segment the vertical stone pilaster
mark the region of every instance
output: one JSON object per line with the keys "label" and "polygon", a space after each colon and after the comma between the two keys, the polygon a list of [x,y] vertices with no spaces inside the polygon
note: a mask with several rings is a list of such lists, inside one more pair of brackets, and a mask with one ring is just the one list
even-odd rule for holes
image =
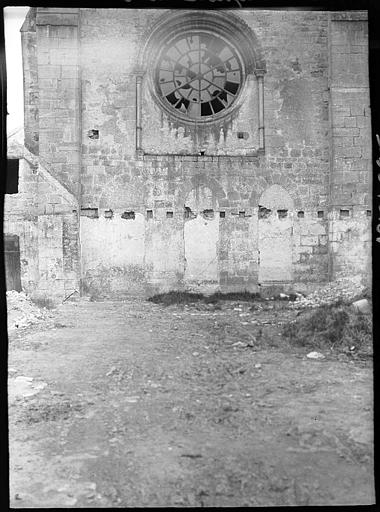
{"label": "vertical stone pilaster", "polygon": [[38,77],[37,62],[36,39],[36,8],[31,8],[28,13],[21,29],[21,38],[23,62],[24,88],[24,144],[28,150],[37,155],[39,150],[38,103]]}
{"label": "vertical stone pilaster", "polygon": [[80,125],[81,119],[79,53],[79,9],[43,8],[37,8],[36,25],[37,65],[38,70],[40,155],[42,162],[46,162],[57,180],[77,197],[80,189]]}
{"label": "vertical stone pilaster", "polygon": [[329,12],[329,40],[330,78],[329,82],[330,106],[330,196],[329,231],[330,280],[345,275],[368,275],[370,271],[369,220],[366,209],[371,210],[372,168],[371,127],[368,62],[368,30],[367,13],[363,11],[356,12]]}
{"label": "vertical stone pilaster", "polygon": [[144,78],[139,73],[136,77],[136,151],[140,152],[142,149],[142,91],[142,79]]}
{"label": "vertical stone pilaster", "polygon": [[256,70],[255,73],[257,78],[258,86],[258,113],[259,125],[258,129],[259,139],[259,150],[264,151],[265,147],[265,139],[264,116],[264,76],[265,70]]}

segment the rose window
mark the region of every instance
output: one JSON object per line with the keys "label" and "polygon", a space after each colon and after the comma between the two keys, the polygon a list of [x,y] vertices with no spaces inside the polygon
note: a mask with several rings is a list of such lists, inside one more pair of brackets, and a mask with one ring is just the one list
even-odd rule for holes
{"label": "rose window", "polygon": [[241,90],[243,84],[244,66],[236,48],[221,37],[210,33],[197,31],[178,36],[168,44],[166,44],[160,54],[156,71],[156,90],[160,100],[166,108],[189,121],[207,121],[221,116],[229,110],[237,98]]}

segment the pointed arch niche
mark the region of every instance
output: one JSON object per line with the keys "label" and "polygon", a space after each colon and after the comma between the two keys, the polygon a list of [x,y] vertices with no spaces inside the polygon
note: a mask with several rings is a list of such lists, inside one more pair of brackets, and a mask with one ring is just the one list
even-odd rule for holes
{"label": "pointed arch niche", "polygon": [[218,209],[218,202],[216,197],[212,190],[203,184],[199,184],[189,191],[185,199],[185,212],[189,214],[186,216],[184,226],[184,245],[185,267],[184,280],[189,287],[193,290],[208,288],[212,290],[218,286],[219,279],[218,268],[219,236],[219,216],[216,212]]}
{"label": "pointed arch niche", "polygon": [[258,217],[258,237],[259,265],[258,280],[259,284],[280,283],[290,283],[293,279],[293,218],[294,202],[291,196],[281,185],[274,184],[264,191],[259,200]]}

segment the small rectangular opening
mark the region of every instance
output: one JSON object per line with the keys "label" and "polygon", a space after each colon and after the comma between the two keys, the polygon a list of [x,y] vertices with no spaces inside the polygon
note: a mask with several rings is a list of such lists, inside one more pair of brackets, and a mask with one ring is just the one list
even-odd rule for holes
{"label": "small rectangular opening", "polygon": [[225,218],[225,211],[220,211],[219,214],[220,218]]}
{"label": "small rectangular opening", "polygon": [[207,219],[213,219],[214,217],[214,211],[211,209],[206,209],[201,213],[203,213],[203,217]]}
{"label": "small rectangular opening", "polygon": [[259,205],[258,214],[258,218],[260,219],[264,219],[269,217],[271,213],[271,210],[266,208],[266,207]]}
{"label": "small rectangular opening", "polygon": [[324,212],[323,210],[319,210],[317,213],[317,217],[320,218],[324,218]]}
{"label": "small rectangular opening", "polygon": [[109,209],[110,210],[106,210],[104,213],[104,217],[110,219],[113,217],[113,210]]}
{"label": "small rectangular opening", "polygon": [[288,210],[284,209],[279,209],[278,211],[277,209],[278,217],[279,219],[286,218],[288,214]]}
{"label": "small rectangular opening", "polygon": [[371,210],[366,210],[366,213],[367,217],[371,217],[372,213]]}
{"label": "small rectangular opening", "polygon": [[121,216],[122,219],[129,220],[134,220],[135,218],[135,212],[133,211],[125,211]]}
{"label": "small rectangular opening", "polygon": [[346,218],[350,216],[350,210],[346,209],[340,209],[340,218]]}
{"label": "small rectangular opening", "polygon": [[297,216],[299,218],[304,218],[304,211],[298,211]]}
{"label": "small rectangular opening", "polygon": [[85,216],[91,218],[97,218],[99,217],[98,208],[81,208],[80,213],[81,216]]}
{"label": "small rectangular opening", "polygon": [[153,210],[147,210],[147,219],[152,219],[153,217]]}
{"label": "small rectangular opening", "polygon": [[88,131],[88,138],[95,140],[99,139],[99,130],[96,130],[92,129]]}
{"label": "small rectangular opening", "polygon": [[167,211],[166,214],[166,218],[173,218],[173,211]]}
{"label": "small rectangular opening", "polygon": [[7,159],[6,170],[6,183],[5,194],[18,194],[19,176],[19,159]]}
{"label": "small rectangular opening", "polygon": [[240,218],[244,218],[245,216],[245,211],[239,211],[239,216]]}

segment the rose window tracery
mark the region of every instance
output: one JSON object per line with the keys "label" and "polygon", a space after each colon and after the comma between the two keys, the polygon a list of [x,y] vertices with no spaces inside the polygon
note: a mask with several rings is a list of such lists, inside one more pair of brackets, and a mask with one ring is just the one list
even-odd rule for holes
{"label": "rose window tracery", "polygon": [[157,62],[155,82],[157,95],[167,109],[190,121],[211,120],[226,113],[234,103],[242,88],[244,76],[244,68],[242,60],[236,48],[221,36],[201,31],[193,31],[178,36],[164,45]]}

